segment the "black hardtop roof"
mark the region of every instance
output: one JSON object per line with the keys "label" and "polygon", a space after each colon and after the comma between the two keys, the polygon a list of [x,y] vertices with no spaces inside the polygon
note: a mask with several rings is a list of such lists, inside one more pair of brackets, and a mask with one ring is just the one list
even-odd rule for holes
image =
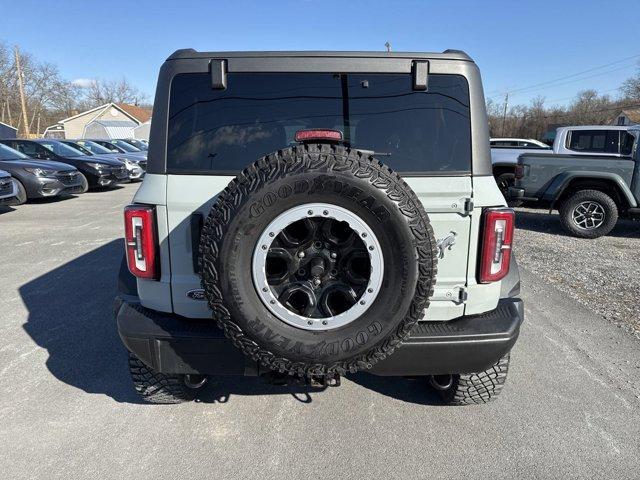
{"label": "black hardtop roof", "polygon": [[241,58],[270,57],[281,57],[302,58],[306,57],[347,58],[351,57],[356,58],[400,58],[423,59],[435,59],[469,61],[473,61],[466,53],[460,50],[448,49],[440,53],[430,52],[391,52],[369,51],[244,51],[210,52],[199,52],[193,49],[181,49],[176,51],[166,60],[187,59],[214,58]]}

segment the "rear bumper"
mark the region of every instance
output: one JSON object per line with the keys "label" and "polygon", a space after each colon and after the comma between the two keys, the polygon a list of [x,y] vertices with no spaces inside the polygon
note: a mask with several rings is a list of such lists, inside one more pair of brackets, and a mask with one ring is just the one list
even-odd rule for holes
{"label": "rear bumper", "polygon": [[[422,375],[477,372],[485,370],[510,351],[517,339],[524,314],[522,301],[518,298],[504,298],[495,310],[479,315],[467,316],[446,322],[422,322],[416,325],[409,339],[388,358],[378,363],[369,371],[374,374],[387,376]],[[144,308],[137,301],[137,297],[123,296],[116,299],[115,312],[119,334],[125,346],[146,364],[157,371],[175,374],[242,375],[258,375],[262,369],[256,362],[243,355],[210,320],[193,320]]]}
{"label": "rear bumper", "polygon": [[507,200],[516,201],[521,201],[534,202],[539,199],[535,197],[529,197],[525,196],[526,191],[522,188],[512,186],[508,189],[506,197],[507,197]]}

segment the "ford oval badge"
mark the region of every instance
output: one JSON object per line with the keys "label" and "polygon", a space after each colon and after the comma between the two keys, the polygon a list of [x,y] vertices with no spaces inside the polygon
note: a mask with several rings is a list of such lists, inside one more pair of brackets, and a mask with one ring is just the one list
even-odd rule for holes
{"label": "ford oval badge", "polygon": [[186,293],[187,297],[193,300],[203,301],[206,300],[205,293],[206,292],[202,289],[194,289],[187,292]]}

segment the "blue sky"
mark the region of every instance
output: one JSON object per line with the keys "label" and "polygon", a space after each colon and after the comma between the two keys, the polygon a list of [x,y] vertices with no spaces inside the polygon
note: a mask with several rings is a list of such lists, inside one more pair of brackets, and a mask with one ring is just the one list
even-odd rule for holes
{"label": "blue sky", "polygon": [[[42,2],[27,0],[2,0],[0,8],[0,38],[11,45],[17,44],[40,59],[57,64],[64,77],[72,79],[125,77],[153,98],[158,68],[166,57],[175,49],[190,47],[201,50],[383,50],[387,40],[395,51],[441,51],[447,48],[463,49],[472,56],[480,66],[487,96],[501,100],[506,90],[513,91],[511,103],[527,103],[533,96],[542,95],[551,103],[565,104],[581,89],[590,88],[615,96],[622,81],[637,72],[640,49],[627,39],[633,30],[635,10],[595,0],[569,1],[359,1],[302,0],[296,1],[173,1],[119,0],[85,1],[65,0]],[[611,63],[608,67],[598,69],[551,84],[537,85]]]}

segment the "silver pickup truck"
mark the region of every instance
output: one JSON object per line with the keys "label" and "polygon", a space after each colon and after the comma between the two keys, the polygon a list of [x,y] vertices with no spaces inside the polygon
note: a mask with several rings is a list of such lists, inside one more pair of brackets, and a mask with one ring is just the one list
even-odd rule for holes
{"label": "silver pickup truck", "polygon": [[620,216],[632,217],[640,215],[640,176],[637,144],[640,137],[640,126],[630,127],[583,127],[566,138],[566,144],[573,149],[581,147],[585,149],[602,148],[597,154],[587,154],[575,152],[560,154],[524,154],[519,157],[515,173],[515,185],[509,189],[508,198],[559,211],[562,225],[570,234],[584,238],[595,238],[608,234],[615,226]]}

